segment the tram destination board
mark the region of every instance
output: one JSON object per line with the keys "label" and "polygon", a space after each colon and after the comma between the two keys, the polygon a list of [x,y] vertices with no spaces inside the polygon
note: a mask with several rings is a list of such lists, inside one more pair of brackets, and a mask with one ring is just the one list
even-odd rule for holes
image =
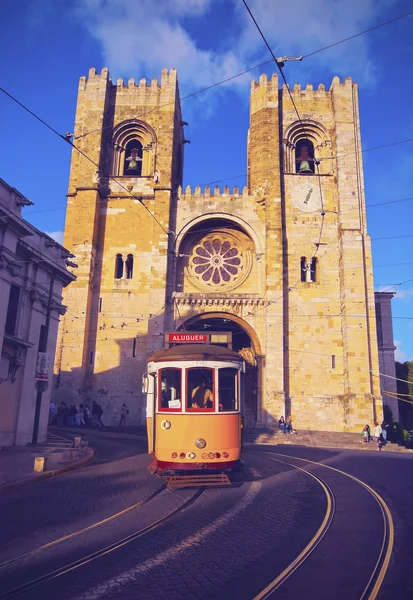
{"label": "tram destination board", "polygon": [[209,333],[192,331],[193,332],[169,332],[165,334],[165,341],[168,346],[179,344],[215,344],[224,345],[230,349],[232,346],[232,336],[231,332],[207,332]]}

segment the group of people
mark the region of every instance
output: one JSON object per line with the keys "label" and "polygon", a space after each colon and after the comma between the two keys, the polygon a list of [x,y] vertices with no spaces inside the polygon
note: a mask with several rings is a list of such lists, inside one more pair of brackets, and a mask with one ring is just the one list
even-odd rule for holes
{"label": "group of people", "polygon": [[387,431],[389,426],[384,420],[381,425],[375,420],[373,430],[373,436],[371,436],[371,429],[368,424],[364,427],[360,434],[361,438],[361,442],[368,443],[372,439],[376,442],[378,451],[381,451],[383,446],[385,446],[387,442]]}
{"label": "group of people", "polygon": [[[102,418],[104,412],[102,406],[95,401],[93,401],[91,410],[85,405],[81,403],[78,407],[73,404],[69,406],[66,402],[61,402],[57,409],[55,403],[51,400],[49,411],[49,425],[56,425],[60,427],[75,427],[104,428],[104,424]],[[126,404],[123,404],[120,413],[120,417],[119,426],[124,426],[129,412]]]}
{"label": "group of people", "polygon": [[281,416],[278,422],[278,428],[286,434],[288,433],[293,434],[297,434],[297,432],[293,427],[292,419],[291,416],[287,416],[287,418],[285,421],[284,416]]}
{"label": "group of people", "polygon": [[49,411],[49,423],[60,427],[64,426],[69,427],[90,427],[103,428],[104,426],[102,419],[103,411],[102,406],[93,401],[91,412],[88,407],[81,403],[78,407],[74,404],[70,405],[62,401],[56,410],[56,404],[51,400]]}

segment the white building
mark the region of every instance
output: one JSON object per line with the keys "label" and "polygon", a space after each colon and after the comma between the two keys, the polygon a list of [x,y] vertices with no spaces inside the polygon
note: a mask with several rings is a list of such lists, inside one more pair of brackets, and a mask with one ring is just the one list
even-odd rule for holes
{"label": "white building", "polygon": [[38,441],[45,440],[47,429],[51,386],[39,397],[36,387],[36,370],[40,337],[45,335],[47,311],[50,304],[50,323],[47,344],[47,353],[49,357],[49,382],[51,378],[56,345],[59,316],[65,313],[65,308],[62,304],[62,289],[76,278],[66,269],[70,253],[59,244],[24,220],[21,215],[21,207],[33,204],[0,178],[0,345],[1,349],[0,372],[0,446],[24,445],[32,441],[37,401],[38,405]]}

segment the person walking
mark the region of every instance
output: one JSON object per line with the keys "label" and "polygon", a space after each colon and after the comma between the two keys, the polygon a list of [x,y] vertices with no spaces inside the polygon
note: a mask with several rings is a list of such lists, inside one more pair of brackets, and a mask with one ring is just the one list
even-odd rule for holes
{"label": "person walking", "polygon": [[129,413],[129,411],[126,404],[124,403],[122,406],[120,413],[120,421],[119,426],[121,427],[125,425],[126,418]]}
{"label": "person walking", "polygon": [[78,427],[82,427],[80,426],[84,425],[83,416],[83,406],[82,404],[78,407],[80,408],[76,408],[77,412],[75,417],[76,421],[76,426]]}
{"label": "person walking", "polygon": [[51,400],[50,402],[49,409],[49,425],[51,425],[55,415],[56,407],[55,403]]}
{"label": "person walking", "polygon": [[104,427],[104,425],[102,421],[103,409],[101,405],[98,405],[98,414],[97,412],[98,417],[98,421],[97,425],[103,429]]}
{"label": "person walking", "polygon": [[94,400],[93,399],[92,406],[92,426],[94,427],[98,427],[99,419],[99,407],[96,401]]}

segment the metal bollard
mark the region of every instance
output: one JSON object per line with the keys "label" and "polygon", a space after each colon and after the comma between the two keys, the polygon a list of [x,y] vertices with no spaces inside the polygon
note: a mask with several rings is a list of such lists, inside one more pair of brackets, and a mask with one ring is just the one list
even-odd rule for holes
{"label": "metal bollard", "polygon": [[47,462],[47,458],[43,457],[35,457],[34,466],[34,472],[38,472],[40,473],[45,471],[46,469]]}
{"label": "metal bollard", "polygon": [[76,436],[74,439],[74,446],[75,448],[79,448],[81,445],[81,441],[82,441],[80,436]]}

